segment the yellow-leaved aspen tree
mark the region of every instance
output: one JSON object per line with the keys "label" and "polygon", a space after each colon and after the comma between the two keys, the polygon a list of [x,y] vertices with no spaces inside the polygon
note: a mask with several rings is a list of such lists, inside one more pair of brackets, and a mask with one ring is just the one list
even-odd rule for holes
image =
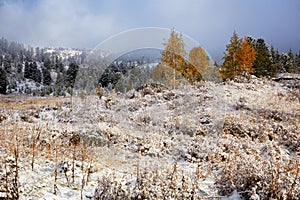
{"label": "yellow-leaved aspen tree", "polygon": [[200,47],[194,47],[189,53],[189,65],[187,70],[189,75],[190,82],[199,81],[205,77],[207,77],[209,72],[208,68],[210,63],[209,57],[203,47],[198,46]]}
{"label": "yellow-leaved aspen tree", "polygon": [[186,65],[185,58],[187,54],[184,48],[184,43],[181,32],[180,34],[172,30],[172,31],[168,40],[164,43],[163,43],[165,47],[164,51],[162,53],[161,61],[163,65],[165,65],[173,69],[173,86],[175,90],[176,75],[176,72],[183,74],[184,69]]}

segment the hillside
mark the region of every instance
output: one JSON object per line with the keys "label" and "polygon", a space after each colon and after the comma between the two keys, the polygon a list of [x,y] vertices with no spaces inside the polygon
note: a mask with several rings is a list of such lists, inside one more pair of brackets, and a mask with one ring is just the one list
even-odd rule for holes
{"label": "hillside", "polygon": [[[42,48],[38,47],[34,47],[15,42],[10,42],[1,37],[0,42],[0,93],[17,94],[24,94],[38,96],[67,96],[72,95],[72,91],[78,70],[86,64],[85,60],[91,50],[57,47],[46,47]],[[145,48],[127,52],[114,60],[105,70],[103,74],[99,78],[99,84],[105,87],[109,87],[114,88],[119,79],[132,71],[143,74],[137,78],[142,79],[149,78],[154,68],[160,61],[161,54],[160,50],[151,48]]]}
{"label": "hillside", "polygon": [[1,123],[1,148],[0,195],[16,195],[17,191],[21,199],[106,199],[160,199],[164,197],[168,199],[219,199],[231,196],[231,198],[258,199],[282,198],[289,199],[299,199],[300,141],[300,83],[296,80],[289,82],[281,81],[277,82],[261,78],[244,79],[240,77],[232,81],[218,84],[205,82],[194,85],[184,85],[172,90],[161,86],[146,86],[137,91],[131,90],[125,94],[110,92],[100,100],[95,96],[69,97],[31,97],[19,95],[8,95],[0,97]]}

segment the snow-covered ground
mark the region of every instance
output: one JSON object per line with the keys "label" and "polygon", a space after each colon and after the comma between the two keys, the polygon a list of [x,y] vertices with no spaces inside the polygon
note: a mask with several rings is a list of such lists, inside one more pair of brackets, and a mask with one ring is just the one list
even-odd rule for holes
{"label": "snow-covered ground", "polygon": [[172,90],[162,87],[147,86],[139,91],[130,91],[125,94],[117,94],[112,92],[101,99],[91,96],[68,98],[12,96],[1,96],[0,101],[0,142],[1,163],[0,178],[0,193],[6,195],[6,185],[10,191],[14,188],[13,181],[16,169],[14,152],[18,145],[18,175],[20,199],[82,199],[105,199],[113,196],[122,199],[138,197],[152,199],[160,199],[164,196],[168,199],[213,198],[247,198],[259,196],[263,199],[284,197],[292,199],[299,197],[300,109],[299,88],[290,88],[279,82],[253,78],[248,81],[233,81],[218,84],[207,82],[194,85],[179,86]]}

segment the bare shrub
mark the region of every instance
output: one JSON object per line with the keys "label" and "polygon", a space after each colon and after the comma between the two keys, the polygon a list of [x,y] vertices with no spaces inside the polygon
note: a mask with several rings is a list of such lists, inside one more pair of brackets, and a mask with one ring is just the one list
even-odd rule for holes
{"label": "bare shrub", "polygon": [[98,200],[103,199],[201,199],[201,195],[197,194],[199,186],[199,178],[201,178],[201,171],[197,167],[195,175],[188,174],[179,167],[176,162],[172,167],[167,169],[163,171],[155,171],[147,169],[140,171],[138,169],[134,182],[129,182],[123,183],[118,179],[115,178],[113,174],[100,177],[98,181],[98,185],[95,190],[94,195],[94,199]]}
{"label": "bare shrub", "polygon": [[285,157],[279,149],[273,146],[266,146],[261,150],[260,154],[248,154],[249,151],[241,149],[237,145],[231,148],[233,149],[229,157],[223,165],[223,167],[217,177],[216,185],[217,185],[220,195],[229,195],[236,190],[246,199],[250,199],[253,195],[259,195],[261,199],[297,199],[298,191],[300,190],[299,183],[299,171],[300,167],[299,162],[293,159],[285,159]]}
{"label": "bare shrub", "polygon": [[96,89],[96,94],[98,97],[100,101],[102,97],[103,96],[105,95],[105,93],[104,89],[100,86],[99,85]]}

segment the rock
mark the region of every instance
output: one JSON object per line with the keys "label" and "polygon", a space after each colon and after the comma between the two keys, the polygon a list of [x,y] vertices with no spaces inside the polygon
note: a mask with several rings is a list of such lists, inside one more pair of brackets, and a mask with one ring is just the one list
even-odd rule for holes
{"label": "rock", "polygon": [[210,118],[208,117],[210,116],[201,116],[199,120],[201,124],[210,124],[211,122]]}
{"label": "rock", "polygon": [[141,90],[141,92],[142,97],[144,97],[146,95],[153,95],[154,93],[152,89],[148,87],[144,88]]}
{"label": "rock", "polygon": [[131,90],[126,93],[126,98],[131,99],[135,99],[133,98],[137,97],[135,91],[133,90]]}
{"label": "rock", "polygon": [[165,100],[169,101],[174,99],[175,95],[173,92],[170,92],[163,94],[164,101]]}
{"label": "rock", "polygon": [[5,120],[8,118],[5,116],[6,115],[1,114],[0,115],[0,123]]}
{"label": "rock", "polygon": [[25,115],[20,115],[20,117],[22,121],[32,123],[33,121],[32,120],[28,115],[24,114]]}

